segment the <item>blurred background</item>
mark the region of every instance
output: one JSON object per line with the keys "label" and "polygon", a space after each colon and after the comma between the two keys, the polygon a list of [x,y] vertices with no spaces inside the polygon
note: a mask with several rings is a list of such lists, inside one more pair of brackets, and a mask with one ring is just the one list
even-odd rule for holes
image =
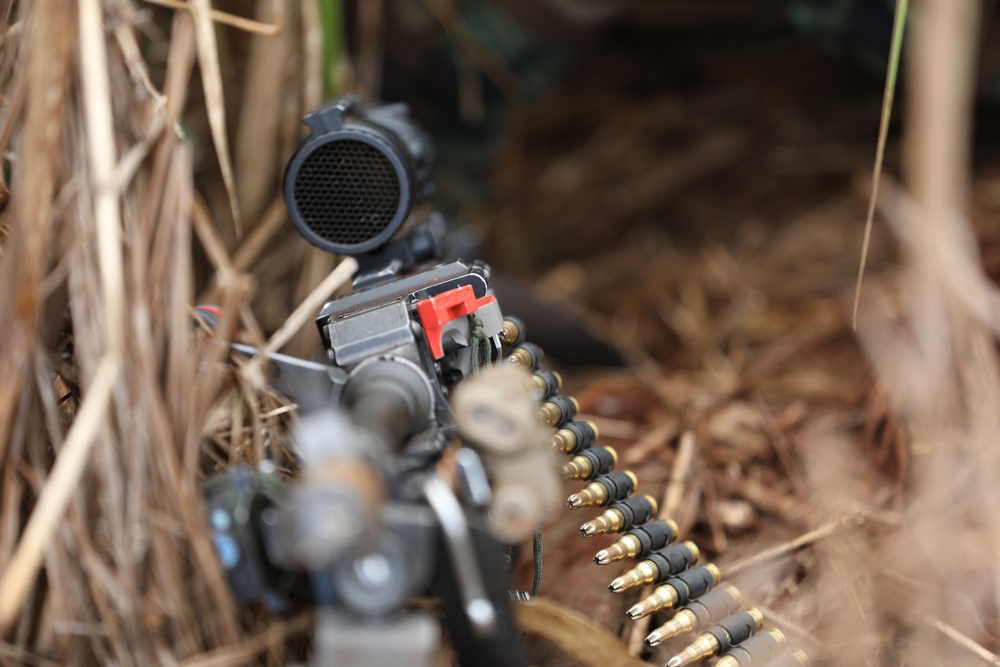
{"label": "blurred background", "polygon": [[[681,528],[767,618],[819,665],[1000,664],[997,487],[996,279],[1000,273],[1000,23],[993,2],[915,2],[911,24],[933,25],[939,6],[975,18],[904,56],[856,329],[851,325],[896,3],[889,0],[363,0],[339,2],[107,0],[69,10],[56,1],[0,1],[0,136],[5,180],[0,199],[0,370],[11,379],[0,393],[0,578],[4,575],[86,389],[99,381],[104,356],[118,344],[125,364],[89,463],[70,497],[69,521],[49,528],[41,572],[0,647],[0,664],[278,664],[301,653],[311,623],[243,613],[230,605],[190,496],[202,474],[253,458],[263,442],[283,442],[290,416],[275,395],[207,371],[184,343],[191,302],[222,302],[249,343],[265,340],[331,271],[336,259],[302,241],[287,219],[279,183],[307,111],[343,91],[407,104],[435,138],[437,199],[467,250],[493,265],[503,312],[521,315],[605,440]],[[544,594],[621,638],[621,650],[660,664],[673,651],[644,648],[641,638],[662,620],[631,623],[622,614],[637,596],[611,596],[605,586],[615,573],[593,566],[592,554],[611,540],[580,540],[578,513],[567,513],[545,530]],[[527,645],[535,665],[579,664],[553,643],[536,636]],[[312,358],[321,344],[308,322],[282,351]],[[935,73],[917,54],[966,54],[967,68]],[[95,142],[91,99],[108,97],[111,135]],[[123,232],[102,228],[93,210],[111,189]],[[939,199],[919,183],[950,183]],[[531,562],[523,562],[516,575],[530,583]],[[923,120],[936,99],[945,110]],[[104,172],[92,159],[109,151]]]}

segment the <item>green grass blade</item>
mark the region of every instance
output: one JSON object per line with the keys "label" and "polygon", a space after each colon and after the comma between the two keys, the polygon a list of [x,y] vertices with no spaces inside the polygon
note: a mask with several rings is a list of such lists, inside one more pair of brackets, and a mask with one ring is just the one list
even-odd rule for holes
{"label": "green grass blade", "polygon": [[343,57],[345,40],[344,35],[343,6],[340,0],[315,0],[319,3],[324,42],[323,59],[324,93],[328,98],[336,95],[341,92],[338,80],[338,70]]}
{"label": "green grass blade", "polygon": [[852,326],[856,331],[861,288],[868,255],[874,214],[879,188],[885,149],[899,67],[904,30],[908,14],[909,0],[897,0],[885,87],[875,163],[873,168],[872,185],[867,213],[864,237],[853,308]]}

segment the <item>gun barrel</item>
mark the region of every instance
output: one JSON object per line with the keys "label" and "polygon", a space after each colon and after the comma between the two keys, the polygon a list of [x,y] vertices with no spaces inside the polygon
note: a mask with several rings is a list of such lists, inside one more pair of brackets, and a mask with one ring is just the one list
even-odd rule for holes
{"label": "gun barrel", "polygon": [[384,449],[390,451],[398,449],[405,441],[408,436],[421,429],[431,419],[432,391],[428,380],[414,364],[401,360],[378,359],[372,363],[360,365],[352,374],[344,391],[343,403],[357,425],[373,434]]}

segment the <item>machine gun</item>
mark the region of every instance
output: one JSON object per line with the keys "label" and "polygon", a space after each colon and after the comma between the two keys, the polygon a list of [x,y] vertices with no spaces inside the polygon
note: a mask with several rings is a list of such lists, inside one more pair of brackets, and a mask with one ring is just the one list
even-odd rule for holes
{"label": "machine gun", "polygon": [[[272,354],[276,386],[299,404],[303,415],[293,438],[303,470],[294,482],[261,471],[240,469],[213,477],[204,486],[215,544],[236,598],[283,611],[307,599],[319,607],[313,664],[433,665],[440,646],[440,624],[433,614],[410,603],[417,595],[439,601],[449,638],[462,664],[504,667],[523,664],[510,608],[509,573],[512,553],[559,504],[559,472],[526,370],[493,368],[518,341],[519,323],[504,319],[489,286],[489,267],[479,262],[448,261],[444,220],[437,214],[412,220],[412,206],[430,195],[431,144],[409,118],[403,105],[368,106],[352,95],[305,117],[311,132],[292,157],[285,175],[285,193],[291,219],[307,241],[331,252],[356,256],[360,266],[352,294],[325,304],[316,321],[329,360],[321,363]],[[446,483],[436,468],[457,441],[464,443],[450,460],[456,483]],[[235,351],[253,356],[255,349],[236,343]]]}
{"label": "machine gun", "polygon": [[[290,219],[309,242],[330,252],[355,256],[360,263],[351,294],[326,303],[316,321],[328,359],[318,363],[273,353],[274,385],[299,405],[302,419],[293,436],[302,471],[293,481],[262,470],[238,469],[211,477],[203,486],[215,545],[235,598],[280,612],[308,602],[318,607],[312,664],[321,667],[351,664],[428,667],[435,663],[444,630],[462,666],[515,667],[525,664],[510,604],[530,596],[511,589],[509,573],[518,548],[560,504],[561,478],[590,482],[566,502],[572,509],[601,506],[604,513],[580,527],[583,537],[623,531],[623,538],[594,558],[600,565],[626,558],[646,559],[611,585],[613,593],[652,583],[663,585],[628,612],[631,619],[692,602],[691,621],[676,629],[661,628],[652,643],[714,623],[693,648],[670,665],[719,654],[742,643],[761,628],[764,619],[757,610],[739,611],[738,592],[700,607],[693,603],[720,582],[714,565],[695,566],[700,552],[691,542],[671,545],[678,533],[674,522],[656,519],[657,502],[649,496],[631,497],[639,480],[631,472],[612,472],[618,457],[609,447],[594,447],[599,433],[593,423],[576,421],[577,401],[559,394],[561,378],[540,368],[542,350],[524,340],[524,324],[503,314],[491,291],[489,266],[450,258],[444,221],[439,215],[415,216],[413,205],[430,197],[431,145],[401,105],[370,106],[350,95],[305,117],[311,132],[293,155],[283,181]],[[768,643],[731,659],[738,665],[764,664],[753,655],[774,656],[780,632]],[[573,456],[559,475],[556,452]],[[256,349],[235,343],[234,351],[252,357]]]}

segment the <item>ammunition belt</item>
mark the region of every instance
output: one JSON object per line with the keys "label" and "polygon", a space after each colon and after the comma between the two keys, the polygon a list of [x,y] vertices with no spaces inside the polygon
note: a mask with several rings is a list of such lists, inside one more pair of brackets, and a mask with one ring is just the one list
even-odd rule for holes
{"label": "ammunition belt", "polygon": [[740,590],[722,582],[719,568],[712,563],[700,564],[701,550],[691,541],[676,542],[680,534],[675,520],[660,516],[656,499],[648,495],[634,496],[640,481],[632,471],[614,471],[619,456],[613,448],[599,445],[599,429],[591,422],[575,420],[580,407],[576,398],[560,395],[562,380],[556,373],[541,368],[544,356],[539,346],[524,342],[524,324],[515,318],[507,318],[500,338],[506,350],[505,362],[530,371],[543,418],[554,430],[550,445],[571,458],[563,465],[563,476],[566,481],[586,483],[584,487],[567,498],[568,509],[600,508],[602,513],[581,525],[580,534],[585,538],[612,533],[622,534],[615,543],[595,553],[594,561],[599,567],[630,558],[639,562],[609,584],[609,592],[619,594],[652,584],[657,587],[625,612],[633,622],[659,612],[673,611],[673,616],[644,639],[649,648],[683,635],[698,632],[693,641],[668,660],[665,667],[681,667],[719,655],[716,665],[726,667],[809,667],[809,656],[799,649],[788,649],[785,636],[778,628],[765,628],[764,614],[755,607],[746,607]]}

